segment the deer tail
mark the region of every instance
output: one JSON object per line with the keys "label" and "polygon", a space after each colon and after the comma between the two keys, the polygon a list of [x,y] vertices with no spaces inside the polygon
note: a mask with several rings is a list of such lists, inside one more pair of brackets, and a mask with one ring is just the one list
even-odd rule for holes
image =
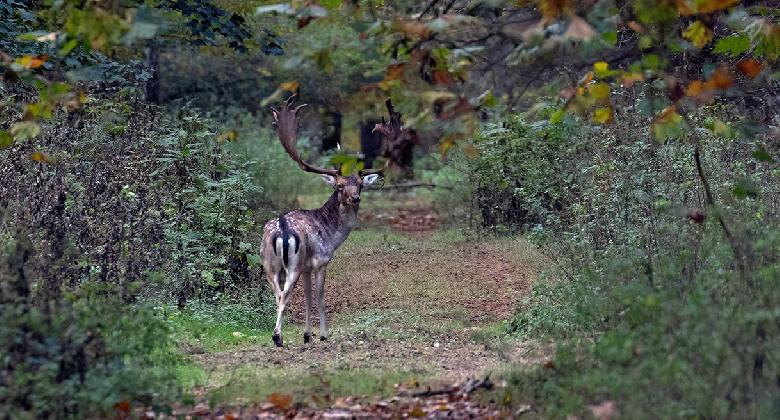
{"label": "deer tail", "polygon": [[280,235],[276,235],[274,246],[275,244],[274,251],[275,255],[282,254],[283,264],[286,270],[289,265],[290,255],[292,252],[293,258],[297,257],[300,244],[300,237],[290,228],[283,214],[279,219]]}

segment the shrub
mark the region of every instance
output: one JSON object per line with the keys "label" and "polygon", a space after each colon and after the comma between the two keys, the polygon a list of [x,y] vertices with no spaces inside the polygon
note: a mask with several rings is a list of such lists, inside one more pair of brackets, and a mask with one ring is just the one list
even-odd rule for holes
{"label": "shrub", "polygon": [[123,305],[118,300],[83,293],[35,303],[24,266],[32,252],[29,241],[19,240],[10,247],[6,263],[0,270],[0,395],[0,411],[16,418],[50,418],[106,416],[113,411],[128,411],[140,405],[160,408],[178,396],[185,380],[193,380],[182,375],[187,364],[168,337],[168,328],[149,308]]}
{"label": "shrub", "polygon": [[[546,367],[515,371],[510,377],[511,389],[524,400],[530,399],[547,416],[588,415],[588,405],[614,400],[622,417],[703,417],[708,418],[777,417],[780,392],[778,372],[780,311],[776,281],[780,269],[776,187],[780,173],[768,165],[751,160],[752,144],[732,141],[720,134],[701,132],[705,173],[719,207],[708,207],[692,158],[693,145],[681,142],[659,146],[648,141],[639,114],[630,108],[608,128],[588,128],[569,118],[560,123],[529,123],[515,116],[505,117],[500,128],[493,126],[492,148],[511,143],[522,155],[515,159],[511,153],[486,151],[475,162],[492,177],[483,176],[477,181],[495,185],[517,185],[511,196],[526,213],[501,210],[502,223],[526,223],[527,215],[539,215],[531,234],[558,265],[557,278],[540,281],[509,323],[509,333],[527,337],[543,337],[556,341],[558,352]],[[729,110],[712,107],[699,110],[698,122],[717,117],[732,125]],[[566,153],[557,153],[555,135],[567,132]],[[500,170],[514,158],[514,173]],[[722,214],[731,237],[726,235],[717,215]],[[740,185],[749,185],[750,194],[740,194]],[[476,143],[487,141],[478,136]]]}

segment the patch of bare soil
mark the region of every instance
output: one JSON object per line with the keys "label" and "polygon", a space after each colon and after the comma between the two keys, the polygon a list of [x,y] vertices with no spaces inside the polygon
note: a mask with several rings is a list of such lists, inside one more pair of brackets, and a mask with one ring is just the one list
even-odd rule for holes
{"label": "patch of bare soil", "polygon": [[[367,369],[371,370],[420,372],[419,378],[431,387],[454,384],[495,371],[507,363],[543,364],[550,351],[534,343],[521,343],[491,332],[501,328],[495,324],[511,317],[520,298],[529,292],[535,273],[535,268],[520,265],[505,241],[494,240],[457,242],[417,236],[433,234],[439,221],[429,209],[395,209],[394,216],[373,212],[368,219],[395,220],[393,228],[413,237],[404,242],[362,244],[348,241],[338,253],[328,270],[325,296],[332,337],[325,341],[317,341],[318,326],[316,302],[312,321],[315,340],[309,344],[303,344],[302,334],[304,303],[302,284],[297,285],[284,331],[285,347],[276,349],[271,342],[219,353],[195,354],[193,358],[210,369],[225,371],[238,367],[255,366],[259,369],[278,368],[293,376],[338,370]],[[309,410],[299,406],[295,415],[305,418],[396,418],[414,416],[433,418],[484,418],[498,415],[493,409],[471,402],[468,397],[452,399],[447,394],[417,398],[375,399],[370,404],[347,401]],[[267,405],[241,408],[240,416],[293,416],[278,407]]]}
{"label": "patch of bare soil", "polygon": [[[344,368],[390,367],[404,365],[436,370],[438,380],[457,381],[507,362],[539,361],[538,348],[532,345],[515,344],[496,350],[474,340],[474,336],[482,327],[510,317],[522,295],[529,292],[533,273],[529,268],[514,265],[494,243],[467,243],[429,249],[422,240],[410,248],[398,249],[371,248],[335,259],[328,273],[325,296],[332,337],[328,341],[304,344],[301,337],[288,328],[284,331],[285,347],[278,349],[268,345],[243,348],[221,353],[193,355],[205,366],[226,367],[249,364],[276,365],[287,369],[291,366],[338,366]],[[304,299],[302,287],[298,285],[290,305],[292,323],[302,327],[304,319]],[[319,331],[316,308],[312,317],[314,335]],[[366,317],[376,319],[369,327],[361,327]]]}

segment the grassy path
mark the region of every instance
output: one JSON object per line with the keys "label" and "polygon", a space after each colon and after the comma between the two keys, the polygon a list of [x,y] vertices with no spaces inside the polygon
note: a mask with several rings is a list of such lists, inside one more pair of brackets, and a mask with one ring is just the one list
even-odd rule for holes
{"label": "grassy path", "polygon": [[304,344],[302,339],[303,309],[302,288],[297,288],[289,318],[284,327],[285,348],[275,348],[270,339],[270,331],[257,332],[252,341],[218,351],[194,351],[192,357],[206,372],[208,379],[198,392],[216,405],[257,406],[267,402],[270,394],[293,395],[295,404],[313,407],[329,407],[347,397],[363,402],[391,396],[401,388],[439,387],[500,370],[509,363],[537,362],[541,356],[538,346],[509,339],[503,332],[504,321],[510,317],[522,296],[528,293],[540,260],[529,245],[515,239],[470,237],[458,230],[444,230],[408,235],[367,223],[367,227],[355,231],[340,249],[330,267],[326,285],[326,301],[331,329],[331,339]]}

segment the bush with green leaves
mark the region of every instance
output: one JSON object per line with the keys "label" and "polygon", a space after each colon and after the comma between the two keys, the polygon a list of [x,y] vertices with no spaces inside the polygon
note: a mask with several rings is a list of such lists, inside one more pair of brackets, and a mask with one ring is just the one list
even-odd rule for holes
{"label": "bush with green leaves", "polygon": [[[613,400],[622,417],[697,417],[720,418],[777,416],[780,307],[776,283],[780,275],[780,228],[777,203],[780,172],[766,156],[757,154],[760,144],[732,140],[742,133],[715,127],[738,127],[742,120],[734,109],[715,106],[702,108],[692,119],[713,131],[698,130],[703,174],[716,203],[710,206],[694,161],[694,138],[661,145],[653,142],[641,123],[644,117],[629,105],[623,116],[609,127],[590,127],[567,117],[563,121],[535,123],[533,117],[508,116],[483,131],[474,142],[481,154],[473,160],[479,185],[514,185],[511,196],[525,211],[512,213],[500,205],[489,207],[504,225],[525,222],[526,214],[539,215],[531,232],[554,265],[523,302],[508,327],[512,334],[555,341],[558,352],[545,367],[514,371],[509,380],[517,401],[530,402],[546,416],[588,415],[588,406]],[[489,142],[490,151],[480,147]]]}
{"label": "bush with green leaves", "polygon": [[[139,296],[173,292],[183,305],[191,297],[237,296],[237,289],[259,284],[259,252],[256,248],[257,225],[254,216],[258,204],[266,200],[253,180],[249,167],[258,163],[247,162],[231,150],[230,138],[222,136],[217,124],[186,108],[172,116],[144,103],[134,89],[125,89],[114,95],[91,94],[89,104],[70,114],[57,113],[50,123],[44,124],[39,136],[0,151],[1,195],[11,198],[1,204],[0,237],[12,238],[20,231],[29,235],[36,250],[32,263],[38,277],[47,281],[35,285],[35,293],[56,295],[62,287],[75,288],[87,281],[119,283],[117,290],[125,301],[131,302]],[[37,161],[29,160],[30,155],[39,156]]]}
{"label": "bush with green leaves", "polygon": [[520,114],[512,114],[502,119],[489,122],[474,136],[473,145],[476,150],[474,158],[469,160],[469,168],[473,176],[476,199],[484,226],[506,231],[528,230],[537,225],[559,224],[566,219],[572,203],[578,198],[572,193],[572,177],[566,173],[566,165],[581,145],[575,139],[576,125],[569,120],[561,124],[551,125],[545,121],[530,123]]}
{"label": "bush with green leaves", "polygon": [[77,293],[68,293],[59,298],[42,301],[35,299],[26,265],[33,251],[30,240],[21,239],[9,243],[0,260],[0,388],[0,412],[15,418],[70,418],[101,417],[142,407],[163,408],[180,395],[183,389],[198,380],[197,370],[192,369],[170,339],[168,325],[148,307],[123,305],[116,297],[110,298],[95,293],[102,285],[86,285]]}

